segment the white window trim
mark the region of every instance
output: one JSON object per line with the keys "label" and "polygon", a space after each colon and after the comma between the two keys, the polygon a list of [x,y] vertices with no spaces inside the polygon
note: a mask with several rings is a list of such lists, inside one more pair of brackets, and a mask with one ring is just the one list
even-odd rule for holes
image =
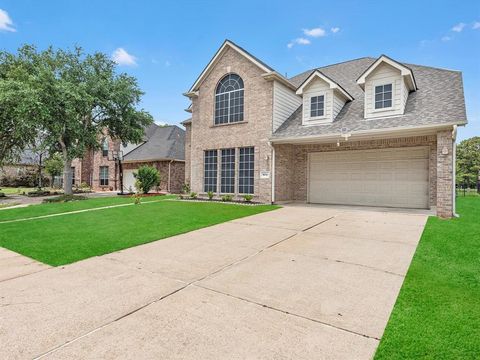
{"label": "white window trim", "polygon": [[[391,112],[397,110],[395,107],[394,100],[394,95],[396,90],[395,81],[389,80],[378,80],[372,82],[372,108],[371,112],[374,113],[387,112]],[[375,109],[375,88],[378,86],[390,85],[389,84],[393,85],[392,86],[392,105],[391,107]]]}
{"label": "white window trim", "polygon": [[306,94],[307,101],[310,105],[311,103],[311,99],[312,97],[323,96],[324,98],[324,112],[323,116],[312,117],[310,116],[311,112],[311,110],[309,107],[308,111],[308,115],[302,117],[302,125],[312,125],[326,123],[330,123],[330,121],[327,116],[326,114],[327,104],[327,91],[323,91],[319,92],[311,93],[307,95]]}

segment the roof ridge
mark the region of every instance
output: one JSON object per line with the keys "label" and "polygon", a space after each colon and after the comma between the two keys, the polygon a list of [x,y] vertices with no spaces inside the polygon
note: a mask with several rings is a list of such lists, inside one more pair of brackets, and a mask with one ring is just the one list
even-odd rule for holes
{"label": "roof ridge", "polygon": [[311,70],[320,69],[321,69],[333,66],[335,66],[343,64],[360,60],[365,59],[369,59],[376,60],[376,58],[369,56],[365,56],[357,58],[348,60],[347,60],[331,64],[325,65]]}

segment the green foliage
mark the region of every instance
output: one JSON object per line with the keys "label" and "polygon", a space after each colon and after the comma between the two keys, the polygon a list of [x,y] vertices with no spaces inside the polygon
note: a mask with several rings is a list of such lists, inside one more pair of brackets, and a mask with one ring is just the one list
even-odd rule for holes
{"label": "green foliage", "polygon": [[136,205],[140,205],[141,203],[141,197],[139,193],[135,193],[137,194],[133,194],[132,197],[134,200],[134,204]]}
{"label": "green foliage", "polygon": [[5,197],[6,197],[5,193],[1,192],[0,193],[0,198]]}
{"label": "green foliage", "polygon": [[64,162],[59,154],[55,154],[45,161],[45,170],[53,179],[53,177],[61,175],[63,171],[64,166]]}
{"label": "green foliage", "polygon": [[225,194],[227,195],[223,195],[221,198],[222,201],[225,202],[231,202],[233,199],[233,195],[229,194]]}
{"label": "green foliage", "polygon": [[251,202],[253,198],[253,195],[249,194],[247,194],[243,196],[244,200],[247,202]]}
{"label": "green foliage", "polygon": [[159,172],[155,167],[149,166],[141,166],[138,170],[134,175],[137,181],[136,186],[138,190],[146,194],[154,187],[159,185],[160,181],[160,176]]}
{"label": "green foliage", "polygon": [[458,185],[465,185],[468,187],[475,187],[477,180],[480,175],[480,137],[477,136],[463,141],[457,146],[456,159],[456,180]]}
{"label": "green foliage", "polygon": [[191,189],[189,183],[185,183],[182,185],[182,189],[183,193],[188,194],[190,193]]}
{"label": "green foliage", "polygon": [[197,194],[196,192],[191,192],[190,194],[190,198],[195,199],[196,199],[198,195]]}
{"label": "green foliage", "polygon": [[210,201],[211,200],[212,200],[214,196],[214,193],[212,191],[208,191],[207,194],[207,195]]}
{"label": "green foliage", "polygon": [[59,203],[75,201],[80,200],[87,200],[88,198],[84,196],[78,195],[73,195],[69,194],[71,195],[62,195],[57,197],[44,199],[43,202],[46,203]]}
{"label": "green foliage", "polygon": [[[43,134],[45,143],[50,153],[61,152],[68,175],[71,159],[83,156],[86,150],[100,148],[102,136],[106,131],[110,137],[121,141],[137,143],[142,140],[144,127],[152,123],[153,119],[147,112],[137,109],[143,93],[139,88],[136,79],[124,73],[118,73],[114,62],[104,53],[85,54],[79,46],[73,50],[56,50],[51,47],[43,51],[38,51],[34,46],[26,45],[13,54],[0,50],[0,129],[0,163],[15,156],[28,145],[34,143],[38,133]],[[66,193],[71,193],[72,188],[71,180],[64,183]]]}

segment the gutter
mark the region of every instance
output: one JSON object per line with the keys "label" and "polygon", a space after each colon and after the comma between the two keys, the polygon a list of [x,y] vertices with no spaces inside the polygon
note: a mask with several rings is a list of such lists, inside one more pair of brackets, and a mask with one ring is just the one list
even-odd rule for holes
{"label": "gutter", "polygon": [[[404,132],[405,133],[413,133],[418,135],[418,132],[424,131],[443,130],[451,128],[453,126],[458,126],[458,123],[447,123],[445,124],[435,124],[418,127],[411,127],[413,126],[404,127],[386,128],[382,129],[366,130],[355,131],[350,133],[350,139],[357,137],[367,137],[387,135],[392,135]],[[269,142],[278,144],[285,143],[296,143],[322,141],[326,142],[329,141],[336,141],[344,135],[340,132],[329,134],[293,137],[277,138],[270,138]],[[461,127],[466,124],[460,124]]]}

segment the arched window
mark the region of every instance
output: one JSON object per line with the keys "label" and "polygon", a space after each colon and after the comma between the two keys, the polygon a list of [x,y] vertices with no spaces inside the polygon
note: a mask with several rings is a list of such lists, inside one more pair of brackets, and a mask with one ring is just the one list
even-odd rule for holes
{"label": "arched window", "polygon": [[242,78],[235,74],[228,74],[221,80],[217,86],[215,94],[215,124],[221,124],[237,122],[244,120],[244,86]]}
{"label": "arched window", "polygon": [[108,146],[108,140],[106,137],[102,139],[102,155],[104,156],[108,156],[109,147]]}

